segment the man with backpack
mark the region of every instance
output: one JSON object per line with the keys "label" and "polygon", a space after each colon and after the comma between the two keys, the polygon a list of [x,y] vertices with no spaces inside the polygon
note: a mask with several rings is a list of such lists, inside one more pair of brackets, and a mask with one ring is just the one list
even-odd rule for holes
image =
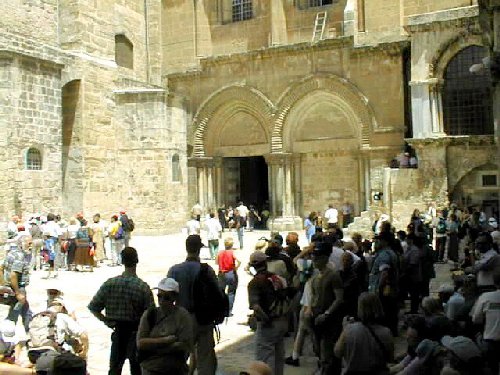
{"label": "man with backpack", "polygon": [[285,349],[284,348],[284,337],[288,330],[288,313],[290,308],[291,296],[288,292],[288,287],[285,279],[267,270],[267,256],[261,252],[257,251],[251,254],[249,266],[255,277],[248,283],[248,291],[249,305],[257,320],[256,339],[256,348],[255,359],[264,362],[270,366],[274,375],[282,375],[284,370]]}
{"label": "man with backpack", "polygon": [[[37,371],[41,371],[46,368],[54,369],[57,365],[63,369],[72,370],[71,374],[85,374],[86,361],[89,343],[88,336],[84,329],[72,318],[68,315],[64,313],[64,302],[58,298],[54,298],[51,302],[47,310],[35,315],[30,323],[30,327],[29,334],[30,338],[28,356],[31,362],[35,364]],[[58,360],[61,355],[65,357],[64,361]]]}
{"label": "man with backpack", "polygon": [[190,374],[196,367],[198,375],[214,375],[217,368],[217,361],[214,348],[215,344],[213,331],[216,324],[220,324],[229,313],[229,303],[226,295],[219,287],[216,275],[212,267],[205,263],[200,263],[200,249],[205,246],[202,242],[200,235],[188,235],[185,243],[186,247],[187,257],[185,261],[171,267],[166,277],[175,279],[179,284],[179,293],[177,304],[190,312],[193,321],[194,335],[194,348],[190,360]]}
{"label": "man with backpack", "polygon": [[135,228],[134,221],[130,218],[128,216],[124,210],[121,210],[119,220],[123,229],[123,235],[124,247],[129,247],[130,237],[131,239],[131,233]]}
{"label": "man with backpack", "polygon": [[136,270],[138,262],[138,255],[136,249],[127,246],[121,253],[122,262],[126,270],[120,275],[109,279],[101,286],[87,307],[93,315],[113,330],[111,337],[111,346],[109,375],[121,375],[123,365],[126,359],[129,359],[131,375],[141,375],[141,369],[137,359],[136,350],[136,335],[140,319],[145,311],[150,307],[154,306],[154,299],[149,285],[137,276]]}

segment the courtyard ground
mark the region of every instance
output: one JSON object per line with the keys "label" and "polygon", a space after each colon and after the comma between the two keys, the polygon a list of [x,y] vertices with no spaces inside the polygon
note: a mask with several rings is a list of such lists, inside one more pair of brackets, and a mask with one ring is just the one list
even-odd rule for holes
{"label": "courtyard ground", "polygon": [[[107,374],[109,355],[111,330],[95,318],[86,307],[92,297],[104,281],[122,272],[124,267],[109,267],[104,265],[91,272],[74,272],[60,271],[57,281],[65,294],[65,299],[76,309],[78,318],[89,334],[90,342],[88,368],[90,375],[102,375]],[[220,326],[221,339],[216,348],[219,364],[218,375],[233,375],[244,369],[253,358],[253,334],[245,324],[249,313],[246,287],[251,277],[241,269],[239,273],[240,278],[234,308],[234,316]],[[152,287],[156,286],[159,280],[166,276],[168,269],[173,265],[185,259],[184,234],[179,233],[165,236],[133,237],[131,243],[139,252],[138,275]],[[43,279],[45,272],[37,271],[32,274],[28,292],[28,298],[34,312],[42,311],[46,303],[45,287],[55,281]],[[263,236],[269,237],[270,231],[245,232],[244,250],[238,250],[237,254],[243,265],[247,264],[250,255],[258,239]],[[285,375],[311,374],[316,365],[316,360],[312,355],[311,346],[306,345],[305,356],[301,358],[301,368],[285,367]],[[439,265],[437,278],[432,283],[431,290],[436,290],[435,286],[444,280],[449,280],[449,275],[444,266]],[[288,338],[286,344],[286,355],[291,355],[292,338]],[[202,249],[202,260],[214,265],[212,261],[204,259],[208,256],[208,249]],[[398,351],[404,350],[404,339],[398,339]],[[223,237],[232,235],[237,246],[237,237],[235,232],[225,232]],[[305,245],[305,236],[301,233],[300,245]],[[129,374],[127,363],[123,371],[124,375]],[[5,314],[5,306],[1,306],[1,312]]]}

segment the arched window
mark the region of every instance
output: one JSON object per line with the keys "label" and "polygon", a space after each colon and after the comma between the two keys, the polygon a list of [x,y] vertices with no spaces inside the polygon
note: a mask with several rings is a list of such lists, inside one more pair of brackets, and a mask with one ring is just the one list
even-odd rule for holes
{"label": "arched window", "polygon": [[492,98],[492,83],[490,73],[486,70],[479,74],[474,74],[470,73],[469,68],[474,64],[481,63],[482,59],[486,56],[486,52],[484,48],[479,46],[471,46],[465,48],[455,55],[446,68],[444,78],[443,106],[444,116],[444,130],[449,135],[484,135],[493,133]]}
{"label": "arched window", "polygon": [[26,154],[26,169],[29,170],[41,170],[42,168],[42,158],[41,153],[38,149],[34,148],[29,148]]}
{"label": "arched window", "polygon": [[174,154],[172,157],[172,181],[175,182],[180,182],[181,180],[180,163],[178,154]]}
{"label": "arched window", "polygon": [[131,69],[133,69],[133,62],[134,58],[133,53],[133,44],[125,35],[121,34],[117,34],[115,37],[115,60],[117,65],[120,66]]}

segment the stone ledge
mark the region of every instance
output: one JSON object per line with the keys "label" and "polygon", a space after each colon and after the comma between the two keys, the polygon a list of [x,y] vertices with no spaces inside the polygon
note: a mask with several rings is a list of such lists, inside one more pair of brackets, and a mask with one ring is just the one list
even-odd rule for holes
{"label": "stone ledge", "polygon": [[477,5],[470,6],[428,13],[421,14],[411,15],[405,17],[406,21],[405,28],[409,30],[416,31],[421,26],[429,27],[430,24],[437,23],[441,23],[454,22],[461,19],[474,18],[478,17],[479,13],[479,9]]}

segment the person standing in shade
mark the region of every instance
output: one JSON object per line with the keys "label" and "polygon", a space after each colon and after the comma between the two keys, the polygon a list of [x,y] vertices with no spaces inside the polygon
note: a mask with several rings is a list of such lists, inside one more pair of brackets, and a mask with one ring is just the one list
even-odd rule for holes
{"label": "person standing in shade", "polygon": [[209,214],[209,219],[205,223],[205,228],[207,232],[208,244],[210,252],[211,258],[213,260],[215,260],[218,252],[219,244],[219,239],[222,233],[222,228],[218,219],[215,218],[215,214],[213,212]]}
{"label": "person standing in shade", "polygon": [[219,271],[218,273],[219,287],[225,291],[227,286],[227,290],[229,301],[229,316],[232,316],[232,311],[234,303],[236,291],[238,286],[238,278],[237,271],[241,263],[234,254],[233,243],[233,239],[229,237],[224,240],[225,249],[220,252],[217,256],[216,261]]}
{"label": "person standing in shade", "polygon": [[137,359],[136,350],[136,336],[140,320],[144,312],[154,305],[153,295],[148,284],[138,277],[136,271],[139,260],[136,249],[127,246],[122,252],[121,257],[125,269],[123,273],[104,282],[90,302],[88,308],[93,315],[113,330],[111,337],[111,346],[109,375],[121,375],[123,364],[127,358],[129,361],[132,375],[141,375],[141,369]]}

